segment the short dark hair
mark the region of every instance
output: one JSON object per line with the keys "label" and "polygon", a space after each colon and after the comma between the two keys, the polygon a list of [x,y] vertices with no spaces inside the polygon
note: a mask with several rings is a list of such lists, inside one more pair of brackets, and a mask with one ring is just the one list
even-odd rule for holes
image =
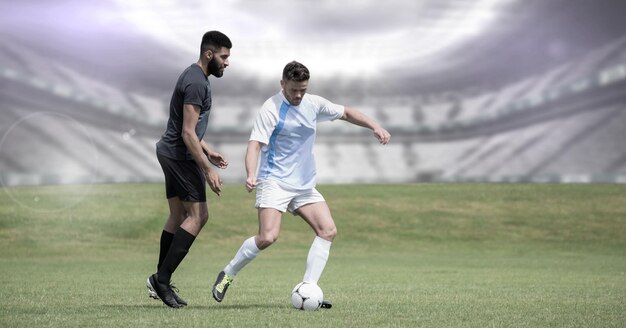
{"label": "short dark hair", "polygon": [[296,61],[292,61],[285,66],[283,72],[282,79],[286,81],[289,80],[297,82],[300,82],[309,80],[310,76],[309,70],[302,64]]}
{"label": "short dark hair", "polygon": [[229,49],[232,48],[232,44],[229,38],[224,34],[218,31],[209,31],[204,34],[202,38],[201,45],[201,50],[200,55],[201,55],[208,50],[216,51],[221,48],[224,47]]}

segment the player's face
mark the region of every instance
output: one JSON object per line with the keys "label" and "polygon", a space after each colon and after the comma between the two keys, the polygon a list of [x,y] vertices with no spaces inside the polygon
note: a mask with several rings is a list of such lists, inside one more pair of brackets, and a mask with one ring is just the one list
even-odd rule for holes
{"label": "player's face", "polygon": [[299,82],[295,81],[287,80],[281,80],[281,84],[285,98],[289,101],[290,104],[294,106],[298,106],[301,102],[306,92],[308,85],[308,80]]}
{"label": "player's face", "polygon": [[209,74],[219,78],[223,76],[224,71],[227,66],[229,66],[229,62],[228,59],[230,55],[230,49],[223,47],[213,53],[210,49],[207,53],[211,52],[212,56],[208,64],[208,68]]}

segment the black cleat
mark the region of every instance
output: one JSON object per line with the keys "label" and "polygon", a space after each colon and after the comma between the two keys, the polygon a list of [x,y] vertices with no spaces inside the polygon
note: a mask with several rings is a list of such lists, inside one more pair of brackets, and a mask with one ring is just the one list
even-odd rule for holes
{"label": "black cleat", "polygon": [[179,292],[178,288],[172,283],[170,283],[170,288],[172,291],[174,298],[178,304],[179,304],[182,306],[186,306],[188,305],[186,301],[178,296],[177,292]]}
{"label": "black cleat", "polygon": [[323,300],[321,306],[321,308],[328,309],[332,308],[332,303],[328,300]]}
{"label": "black cleat", "polygon": [[212,290],[213,297],[217,302],[221,302],[223,299],[228,288],[234,279],[228,275],[223,271],[221,271],[218,275],[218,276]]}
{"label": "black cleat", "polygon": [[146,284],[147,290],[148,288],[149,297],[155,299],[155,300],[159,300],[160,299],[157,294],[153,286],[151,281],[152,279],[152,275],[147,278]]}
{"label": "black cleat", "polygon": [[[146,283],[147,290],[148,288],[149,297],[154,299],[156,300],[160,300],[159,296],[157,294],[151,281],[153,276],[149,276]],[[172,290],[175,299],[177,303],[181,305],[186,306],[188,305],[186,301],[178,296],[177,294],[178,290],[176,286],[172,283],[170,283],[170,287]]]}
{"label": "black cleat", "polygon": [[175,294],[171,288],[170,285],[166,284],[160,283],[157,278],[157,274],[153,274],[148,281],[153,288],[157,295],[163,302],[165,304],[170,307],[175,308],[179,308],[185,305],[180,304],[176,301]]}

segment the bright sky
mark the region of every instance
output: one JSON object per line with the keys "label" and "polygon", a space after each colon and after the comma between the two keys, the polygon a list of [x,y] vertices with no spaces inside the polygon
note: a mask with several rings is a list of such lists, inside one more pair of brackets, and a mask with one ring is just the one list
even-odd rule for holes
{"label": "bright sky", "polygon": [[201,35],[208,30],[217,29],[228,35],[234,44],[230,63],[239,70],[264,77],[275,77],[289,60],[299,60],[320,76],[375,76],[391,68],[417,65],[426,60],[433,65],[434,56],[461,45],[488,27],[511,0],[386,0],[304,1],[273,0],[265,1],[243,0],[218,1],[212,0],[189,0],[185,1],[163,0],[118,0],[119,11],[102,13],[100,20],[119,19],[108,15],[122,15],[123,19],[136,26],[139,30],[171,48],[180,49],[183,56],[188,59],[190,54],[197,55]]}

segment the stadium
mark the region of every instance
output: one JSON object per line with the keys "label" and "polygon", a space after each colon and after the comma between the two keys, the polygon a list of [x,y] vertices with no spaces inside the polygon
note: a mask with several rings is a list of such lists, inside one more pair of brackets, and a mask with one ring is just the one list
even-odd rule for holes
{"label": "stadium", "polygon": [[[383,6],[373,1],[311,2],[185,1],[185,5],[169,1],[106,1],[95,4],[70,0],[49,3],[34,1],[0,4],[0,106],[3,118],[0,122],[0,236],[2,272],[12,286],[0,288],[0,323],[4,326],[137,326],[174,324],[180,320],[189,326],[204,326],[204,312],[219,312],[225,316],[243,315],[241,321],[221,318],[214,326],[250,326],[260,322],[262,326],[302,326],[305,319],[312,326],[581,326],[616,327],[626,324],[625,236],[626,147],[626,2],[614,0],[586,1],[451,0],[391,1]],[[392,134],[392,143],[380,147],[369,131],[341,122],[319,124],[315,150],[318,183],[340,215],[360,220],[378,235],[355,223],[343,223],[346,244],[336,246],[324,281],[335,300],[351,305],[322,313],[295,316],[283,303],[281,292],[254,287],[273,273],[272,264],[291,266],[280,275],[298,276],[302,250],[308,247],[310,233],[302,223],[285,219],[284,239],[254,269],[260,276],[237,285],[233,303],[223,309],[204,298],[206,261],[213,273],[256,223],[250,197],[244,193],[244,154],[254,119],[263,101],[278,91],[281,68],[294,58],[308,65],[312,73],[309,92],[355,108],[380,122]],[[178,278],[199,308],[192,308],[188,317],[168,314],[136,290],[151,268],[159,231],[167,212],[162,190],[163,174],[155,155],[155,144],[165,130],[171,93],[178,74],[196,59],[200,35],[211,28],[224,31],[233,41],[231,64],[221,79],[212,78],[213,106],[204,140],[231,161],[227,169],[220,173],[227,187],[223,197],[209,200],[212,226]],[[382,266],[397,267],[399,284],[423,297],[397,296],[403,289],[377,282],[381,267],[358,273],[356,280],[374,284],[372,291],[353,281],[339,262],[363,269],[368,256],[352,249],[364,241]],[[61,291],[77,275],[83,288],[95,274],[124,279],[123,268],[138,278],[97,298],[83,289]],[[38,290],[27,289],[33,275],[48,273],[46,266],[57,269],[47,302],[28,301]],[[382,301],[377,305],[343,296],[342,288]],[[449,287],[441,294],[427,281],[407,283],[415,274]],[[500,287],[510,296],[497,304],[489,295]],[[55,300],[54,293],[70,299],[67,310]],[[541,279],[558,286],[542,295]],[[208,255],[217,245],[226,249],[226,255]],[[233,226],[219,221],[228,216],[235,217]],[[26,295],[14,301],[6,299],[17,292]],[[103,309],[104,317],[93,316],[94,308]],[[404,301],[383,295],[387,289]],[[280,287],[287,291],[295,284],[290,281]],[[395,251],[394,243],[406,249],[406,253]],[[545,269],[554,261],[561,269]],[[448,316],[457,307],[461,317]],[[546,252],[534,262],[531,255]],[[220,228],[230,234],[218,237]]]}

